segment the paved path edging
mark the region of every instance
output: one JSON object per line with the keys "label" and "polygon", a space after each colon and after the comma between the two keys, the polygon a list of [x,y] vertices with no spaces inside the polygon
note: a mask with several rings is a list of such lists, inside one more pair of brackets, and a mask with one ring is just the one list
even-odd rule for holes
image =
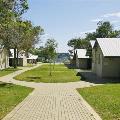
{"label": "paved path edging", "polygon": [[24,70],[18,71],[16,71],[16,72],[0,78],[0,81],[9,83],[13,83],[13,84],[25,86],[35,88],[35,90],[19,104],[2,120],[102,120],[99,116],[93,109],[82,97],[76,90],[76,88],[81,88],[86,87],[95,86],[95,84],[87,82],[82,81],[78,82],[62,83],[39,83],[20,81],[14,80],[13,77],[21,73],[34,68],[38,67],[39,65],[36,66],[31,68],[24,68]]}

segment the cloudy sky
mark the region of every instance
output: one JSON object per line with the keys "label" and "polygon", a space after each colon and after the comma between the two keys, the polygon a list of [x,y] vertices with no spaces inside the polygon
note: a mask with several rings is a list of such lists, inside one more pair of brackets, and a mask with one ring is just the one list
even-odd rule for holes
{"label": "cloudy sky", "polygon": [[[116,29],[119,29],[120,27],[120,0],[29,0],[29,4],[30,8],[27,13],[25,13],[23,17],[32,21],[34,25],[39,25],[44,28],[45,32],[45,34],[42,38],[43,43],[45,42],[47,38],[52,38],[56,39],[58,43],[58,47],[57,51],[60,52],[67,52],[68,50],[67,41],[71,39],[72,38],[80,36],[84,36],[84,33],[89,32],[93,32],[96,28],[96,26],[97,22],[102,20],[104,21],[109,20],[113,24]],[[41,44],[37,45],[40,46]]]}

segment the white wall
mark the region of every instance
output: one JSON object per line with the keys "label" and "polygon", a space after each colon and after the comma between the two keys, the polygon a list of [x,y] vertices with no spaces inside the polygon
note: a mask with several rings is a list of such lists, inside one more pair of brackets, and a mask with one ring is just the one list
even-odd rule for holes
{"label": "white wall", "polygon": [[103,59],[103,55],[101,50],[99,46],[97,46],[97,47],[93,49],[92,56],[93,56],[92,65],[92,69],[93,73],[97,74],[98,76],[102,77],[102,69]]}
{"label": "white wall", "polygon": [[9,58],[8,53],[6,49],[2,49],[1,51],[0,49],[0,67],[1,71],[3,69],[5,69],[9,67]]}
{"label": "white wall", "polygon": [[23,62],[23,66],[27,66],[27,59],[24,55]]}

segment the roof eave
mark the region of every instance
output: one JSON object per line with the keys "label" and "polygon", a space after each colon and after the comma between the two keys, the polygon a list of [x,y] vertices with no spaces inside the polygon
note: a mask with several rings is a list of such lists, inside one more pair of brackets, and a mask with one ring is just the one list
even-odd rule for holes
{"label": "roof eave", "polygon": [[104,58],[120,58],[120,56],[104,56]]}

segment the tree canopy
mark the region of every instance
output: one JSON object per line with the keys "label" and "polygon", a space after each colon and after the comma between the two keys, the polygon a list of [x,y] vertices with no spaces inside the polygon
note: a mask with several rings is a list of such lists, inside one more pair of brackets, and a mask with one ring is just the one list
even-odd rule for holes
{"label": "tree canopy", "polygon": [[[27,52],[30,48],[35,46],[35,44],[39,42],[40,38],[39,38],[44,32],[43,28],[40,27],[42,26],[34,26],[31,21],[27,20],[22,20],[22,14],[24,14],[28,9],[29,8],[27,0],[0,0],[0,44],[6,48],[7,50],[12,49],[14,49],[14,57],[15,55],[14,61],[16,61],[16,56],[16,52],[20,52],[18,51],[23,50]],[[15,63],[15,68],[16,66],[16,62]]]}
{"label": "tree canopy", "polygon": [[54,56],[55,58],[57,44],[55,40],[53,39],[48,39],[46,43],[45,44],[45,48],[48,55],[49,60],[53,60]]}
{"label": "tree canopy", "polygon": [[73,47],[73,49],[83,49],[87,48],[89,43],[88,42],[86,39],[80,38],[74,38],[68,41],[68,46]]}
{"label": "tree canopy", "polygon": [[49,73],[50,77],[52,75],[51,64],[53,61],[55,63],[54,59],[55,60],[56,53],[56,49],[57,45],[56,40],[52,39],[48,39],[46,43],[45,44],[45,49],[49,60],[50,66],[50,75]]}
{"label": "tree canopy", "polygon": [[88,49],[90,44],[89,41],[92,40],[96,40],[96,38],[111,38],[116,37],[120,35],[120,30],[114,30],[113,26],[109,21],[105,21],[105,22],[100,21],[99,23],[98,21],[97,27],[95,32],[90,33],[86,33],[86,34],[85,38],[79,38],[81,37],[77,38],[74,38],[68,41],[68,46],[69,46],[75,49],[81,49],[83,48]]}

